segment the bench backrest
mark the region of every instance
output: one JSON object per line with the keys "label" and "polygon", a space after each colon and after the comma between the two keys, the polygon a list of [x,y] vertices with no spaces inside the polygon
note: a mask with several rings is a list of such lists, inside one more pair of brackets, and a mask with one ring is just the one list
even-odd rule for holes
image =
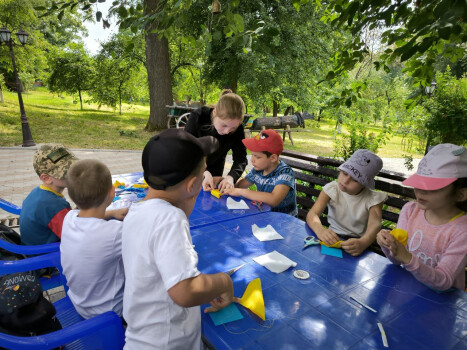
{"label": "bench backrest", "polygon": [[[296,151],[284,150],[280,158],[293,169],[295,173],[297,192],[298,215],[300,219],[305,220],[307,214],[313,205],[320,192],[322,186],[336,179],[339,173],[338,166],[344,162],[338,160],[301,153]],[[388,193],[388,197],[383,207],[383,228],[394,228],[397,223],[399,212],[403,205],[409,201],[415,199],[413,189],[401,185],[401,182],[406,179],[405,175],[400,173],[389,171],[383,169],[378,175],[375,182],[375,186],[376,190],[384,191]],[[322,225],[328,225],[326,217],[321,217]]]}

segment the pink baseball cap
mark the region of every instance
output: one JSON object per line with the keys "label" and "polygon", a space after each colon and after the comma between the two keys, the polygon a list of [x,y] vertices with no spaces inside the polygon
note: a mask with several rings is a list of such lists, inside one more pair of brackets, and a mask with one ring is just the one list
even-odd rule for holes
{"label": "pink baseball cap", "polygon": [[420,162],[418,166],[417,172],[401,183],[405,185],[424,190],[437,190],[445,187],[452,183],[457,179],[467,177],[467,150],[465,147],[447,143],[445,144],[440,144],[431,149]]}
{"label": "pink baseball cap", "polygon": [[246,148],[254,152],[261,152],[266,151],[272,154],[280,155],[283,150],[283,141],[280,135],[276,131],[269,129],[267,129],[262,131],[257,135],[251,138],[241,140]]}

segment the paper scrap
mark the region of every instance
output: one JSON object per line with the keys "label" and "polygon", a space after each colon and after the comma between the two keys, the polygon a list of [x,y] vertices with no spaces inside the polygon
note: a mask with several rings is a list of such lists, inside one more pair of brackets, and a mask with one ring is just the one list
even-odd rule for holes
{"label": "paper scrap", "polygon": [[242,305],[247,308],[263,320],[265,320],[265,311],[264,300],[262,291],[261,282],[260,278],[256,278],[249,283],[242,297],[239,302]]}
{"label": "paper scrap", "polygon": [[321,245],[321,252],[322,254],[336,257],[343,258],[342,250],[337,248],[332,248],[324,246],[326,245]]}
{"label": "paper scrap", "polygon": [[216,326],[227,323],[235,321],[243,318],[243,316],[240,312],[236,304],[235,303],[231,303],[231,304],[224,308],[216,312],[209,313],[209,315],[215,325]]}
{"label": "paper scrap", "polygon": [[239,202],[235,201],[232,197],[228,197],[226,202],[228,210],[229,209],[249,209],[249,207],[244,200],[240,200]]}
{"label": "paper scrap", "polygon": [[271,225],[267,225],[264,229],[259,227],[255,224],[253,224],[252,227],[252,231],[254,236],[260,241],[267,241],[280,239],[284,239],[284,237],[279,234]]}
{"label": "paper scrap", "polygon": [[280,273],[288,269],[288,268],[297,266],[297,263],[291,260],[285,256],[276,251],[275,251],[253,258],[254,261],[270,270],[272,272],[276,273]]}

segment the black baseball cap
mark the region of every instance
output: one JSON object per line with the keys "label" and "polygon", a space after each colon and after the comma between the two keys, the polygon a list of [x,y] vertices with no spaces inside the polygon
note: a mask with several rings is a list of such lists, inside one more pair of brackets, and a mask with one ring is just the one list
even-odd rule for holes
{"label": "black baseball cap", "polygon": [[154,136],[149,140],[144,149],[142,155],[142,165],[144,173],[144,179],[150,187],[159,190],[163,190],[170,186],[175,185],[187,178],[199,164],[204,156],[208,156],[217,150],[219,146],[217,139],[211,136],[197,138],[191,134],[181,129],[168,129]]}

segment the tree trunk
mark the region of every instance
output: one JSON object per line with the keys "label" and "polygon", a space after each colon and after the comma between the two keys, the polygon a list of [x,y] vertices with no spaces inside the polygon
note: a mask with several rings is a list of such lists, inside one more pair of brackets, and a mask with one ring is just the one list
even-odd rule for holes
{"label": "tree trunk", "polygon": [[273,117],[277,117],[278,114],[279,106],[278,102],[274,100],[273,103]]}
{"label": "tree trunk", "polygon": [[121,92],[122,84],[124,83],[120,82],[119,87],[119,113],[121,116],[122,112],[122,103]]}
{"label": "tree trunk", "polygon": [[82,101],[81,90],[78,90],[79,94],[80,103],[81,111],[83,110],[83,105]]}
{"label": "tree trunk", "polygon": [[0,86],[0,103],[4,104],[2,103],[4,103],[4,99],[3,92]]}
{"label": "tree trunk", "polygon": [[[146,43],[146,57],[148,77],[150,108],[150,112],[149,119],[146,125],[145,129],[149,131],[166,128],[168,111],[165,105],[172,105],[172,93],[169,54],[168,40],[165,38],[159,38],[159,35],[151,32],[157,25],[157,23],[153,23],[147,26]],[[158,4],[159,0],[144,0],[145,10],[145,14],[153,14]]]}

